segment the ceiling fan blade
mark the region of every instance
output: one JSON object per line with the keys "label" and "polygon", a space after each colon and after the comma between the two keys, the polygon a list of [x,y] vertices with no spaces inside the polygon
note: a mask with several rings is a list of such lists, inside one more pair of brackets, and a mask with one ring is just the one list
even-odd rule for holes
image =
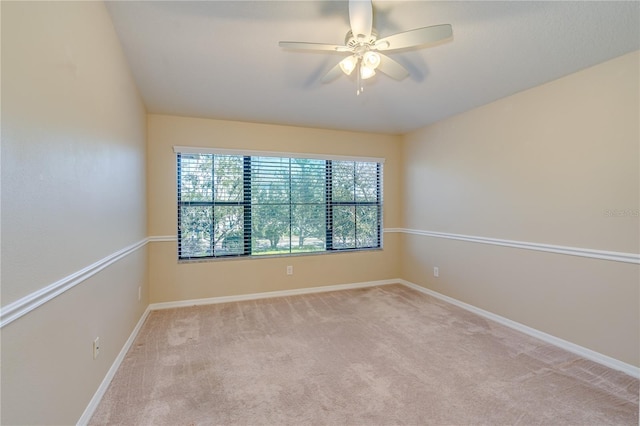
{"label": "ceiling fan blade", "polygon": [[334,80],[339,77],[343,73],[341,68],[340,67],[340,63],[338,63],[325,74],[321,80],[322,83],[328,83]]}
{"label": "ceiling fan blade", "polygon": [[350,49],[346,46],[327,44],[318,43],[300,42],[280,41],[279,46],[283,48],[297,50],[313,50],[326,51],[341,52],[350,51]]}
{"label": "ceiling fan blade", "polygon": [[401,80],[409,76],[409,72],[400,64],[396,61],[385,55],[379,53],[380,57],[380,63],[376,69],[381,72],[396,80]]}
{"label": "ceiling fan blade", "polygon": [[362,35],[364,39],[369,39],[371,35],[373,19],[373,9],[371,0],[349,0],[349,15],[352,34],[357,40],[360,35]]}
{"label": "ceiling fan blade", "polygon": [[453,35],[451,24],[438,25],[420,28],[396,34],[380,39],[375,42],[375,48],[379,50],[391,50],[407,48],[429,44],[433,44],[451,38]]}

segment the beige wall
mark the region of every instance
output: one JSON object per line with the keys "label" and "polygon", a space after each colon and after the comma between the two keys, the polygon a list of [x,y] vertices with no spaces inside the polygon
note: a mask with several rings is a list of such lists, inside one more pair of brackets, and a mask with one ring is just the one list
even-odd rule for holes
{"label": "beige wall", "polygon": [[[1,292],[3,308],[146,237],[145,162],[146,126],[145,112],[104,4],[93,2],[2,2],[2,252]],[[73,424],[78,420],[148,303],[147,297],[138,302],[138,286],[146,296],[146,249],[142,248],[40,307],[2,328],[2,424]],[[101,356],[92,360],[92,340],[99,336],[101,340]]]}
{"label": "beige wall", "polygon": [[[629,253],[639,253],[639,221],[637,215],[640,191],[639,144],[639,53],[635,52],[451,118],[407,135],[403,140],[404,228]],[[636,366],[640,365],[639,266],[632,264],[537,252],[408,234],[403,236],[401,274],[403,278],[476,306]],[[611,210],[631,213],[624,216],[606,215]],[[440,278],[433,278],[433,266],[440,267]]]}
{"label": "beige wall", "polygon": [[[336,131],[158,115],[148,115],[148,220],[150,236],[175,236],[177,223],[176,214],[176,158],[172,148],[174,145],[286,152],[361,156],[385,158],[384,173],[384,227],[399,227],[400,181],[400,138],[395,136]],[[186,263],[178,264],[176,242],[153,242],[150,247],[150,263],[151,303],[242,294],[398,278],[397,258],[398,234],[388,232],[384,237],[384,250],[363,252],[262,259],[221,260],[199,263]],[[294,273],[291,277],[285,274],[287,265],[294,266]]]}

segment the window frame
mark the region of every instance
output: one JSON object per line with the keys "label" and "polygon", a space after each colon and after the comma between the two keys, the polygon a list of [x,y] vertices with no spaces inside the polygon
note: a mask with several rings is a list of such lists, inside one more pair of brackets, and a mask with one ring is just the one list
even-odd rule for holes
{"label": "window frame", "polygon": [[[174,151],[176,155],[177,209],[177,256],[179,262],[197,262],[240,258],[244,259],[251,258],[283,257],[379,250],[383,250],[383,212],[384,208],[383,193],[383,173],[384,159],[382,158],[279,152],[238,150],[211,148],[197,148],[174,146]],[[288,252],[273,254],[261,254],[252,252],[252,207],[256,207],[252,202],[251,185],[252,173],[252,157],[274,157],[287,159],[314,160],[324,160],[325,203],[321,204],[325,210],[325,234],[324,249],[315,251],[291,253],[291,241]],[[235,253],[215,254],[215,247],[211,247],[211,255],[201,256],[182,255],[181,209],[185,206],[201,206],[210,207],[212,216],[211,227],[215,227],[215,207],[225,205],[243,207],[243,248],[241,252]],[[182,154],[213,155],[212,159],[215,164],[215,155],[242,156],[242,180],[243,192],[242,201],[216,201],[214,194],[211,201],[182,202],[181,179],[182,175],[181,158]],[[350,201],[334,201],[332,168],[335,161],[375,163],[376,192],[374,201],[358,201],[354,190],[354,199]],[[354,247],[337,247],[334,243],[334,208],[340,206],[350,206],[354,208]],[[364,206],[376,207],[375,244],[357,248],[357,209]],[[289,208],[295,205],[289,191]],[[216,244],[211,229],[211,245]],[[354,164],[354,183],[356,178],[356,164]],[[289,226],[291,235],[291,223]]]}
{"label": "window frame", "polygon": [[[327,169],[325,176],[327,180],[327,190],[325,195],[327,200],[326,205],[326,250],[327,252],[336,251],[352,251],[372,249],[382,249],[382,239],[383,229],[382,224],[383,214],[382,185],[383,187],[382,170],[382,163],[376,162],[376,169],[376,201],[357,201],[354,196],[354,201],[333,201],[333,160],[327,160],[325,164]],[[376,232],[377,236],[376,241],[376,245],[373,246],[352,248],[348,247],[336,247],[333,243],[333,224],[334,216],[333,211],[335,206],[352,206],[356,209],[360,206],[376,206],[378,218]],[[354,220],[355,232],[354,238],[357,242],[357,213]],[[355,168],[354,170],[354,180],[355,178]]]}

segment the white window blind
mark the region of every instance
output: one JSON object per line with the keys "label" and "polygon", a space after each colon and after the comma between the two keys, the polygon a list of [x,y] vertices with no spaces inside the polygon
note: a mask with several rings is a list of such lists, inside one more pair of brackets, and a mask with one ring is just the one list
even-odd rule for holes
{"label": "white window blind", "polygon": [[344,250],[374,249],[382,247],[382,163],[378,162],[256,155],[252,156],[239,154],[177,152],[178,200],[178,259],[191,259],[233,256],[252,256],[285,255]]}

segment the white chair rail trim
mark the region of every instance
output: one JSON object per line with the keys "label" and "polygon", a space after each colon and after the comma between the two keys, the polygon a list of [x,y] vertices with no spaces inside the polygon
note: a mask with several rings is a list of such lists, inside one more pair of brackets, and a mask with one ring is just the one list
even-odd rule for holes
{"label": "white chair rail trim", "polygon": [[134,252],[147,244],[150,240],[148,237],[135,243],[117,251],[94,263],[45,287],[7,305],[0,310],[0,329],[33,310],[86,280],[112,264]]}
{"label": "white chair rail trim", "polygon": [[392,232],[455,240],[515,248],[560,254],[627,263],[640,264],[640,254],[611,251],[607,251],[575,247],[554,245],[530,242],[500,239],[476,236],[413,229],[403,228],[386,228],[383,232]]}
{"label": "white chair rail trim", "polygon": [[[120,250],[72,274],[5,306],[0,309],[0,329],[84,281],[119,260],[151,242],[174,242],[178,239],[176,235],[166,235],[162,236],[150,236]],[[384,233],[402,233],[470,242],[560,254],[627,263],[640,264],[640,254],[598,250],[510,240],[412,229],[404,228],[385,228]]]}

